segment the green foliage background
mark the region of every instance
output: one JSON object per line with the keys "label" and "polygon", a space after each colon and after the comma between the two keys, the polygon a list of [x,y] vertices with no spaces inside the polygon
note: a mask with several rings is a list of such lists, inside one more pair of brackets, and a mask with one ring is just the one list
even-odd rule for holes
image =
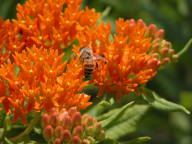
{"label": "green foliage background", "polygon": [[[141,18],[148,24],[154,23],[160,28],[164,29],[166,33],[166,39],[172,43],[174,48],[176,52],[180,51],[186,43],[192,36],[192,14],[191,10],[192,4],[192,0],[87,0],[83,2],[83,7],[87,5],[91,8],[95,8],[98,12],[102,12],[106,7],[110,6],[111,10],[109,14],[103,19],[107,22],[110,21],[113,25],[113,29],[115,29],[115,20],[121,17],[128,19],[132,18],[137,19]],[[142,136],[149,136],[153,139],[148,143],[155,144],[155,143],[162,144],[192,144],[192,119],[191,115],[187,115],[183,113],[177,112],[173,112],[169,113],[151,109],[140,123],[139,127],[137,132],[130,135],[123,139],[128,139],[137,137]],[[183,105],[191,111],[192,109],[192,62],[191,58],[192,52],[192,48],[190,48],[179,60],[178,62],[169,66],[164,69],[159,71],[159,73],[152,81],[148,83],[148,87],[155,91],[162,97],[169,100],[179,104]],[[0,17],[3,17],[3,19],[11,18],[15,18],[15,5],[18,3],[23,3],[25,0],[0,0]]]}

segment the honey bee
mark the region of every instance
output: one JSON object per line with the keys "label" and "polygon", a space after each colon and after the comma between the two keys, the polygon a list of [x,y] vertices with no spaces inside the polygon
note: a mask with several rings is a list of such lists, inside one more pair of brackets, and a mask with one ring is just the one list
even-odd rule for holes
{"label": "honey bee", "polygon": [[84,74],[85,78],[90,78],[94,70],[94,69],[98,67],[98,65],[97,61],[100,60],[104,61],[106,64],[106,61],[104,57],[94,53],[93,52],[91,48],[84,46],[86,47],[81,47],[79,51],[80,51],[80,61],[82,62],[84,70]]}

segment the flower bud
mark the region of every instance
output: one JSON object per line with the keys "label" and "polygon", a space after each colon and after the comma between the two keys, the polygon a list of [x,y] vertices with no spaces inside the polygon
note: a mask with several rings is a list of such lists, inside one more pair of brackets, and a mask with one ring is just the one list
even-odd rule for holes
{"label": "flower bud", "polygon": [[101,123],[97,122],[95,125],[96,129],[96,133],[98,133],[102,130],[102,126]]}
{"label": "flower bud", "polygon": [[162,64],[169,64],[171,61],[169,57],[166,57],[162,60]]}
{"label": "flower bud", "polygon": [[60,138],[56,138],[54,141],[54,144],[62,144],[62,142]]}
{"label": "flower bud", "polygon": [[63,119],[63,127],[66,129],[70,129],[72,126],[72,119],[69,115],[65,115]]}
{"label": "flower bud", "polygon": [[77,108],[75,107],[71,107],[68,111],[68,112],[70,116],[74,115],[77,111]]}
{"label": "flower bud", "polygon": [[156,26],[154,24],[150,24],[148,28],[149,34],[149,36],[155,35],[154,34],[156,31]]}
{"label": "flower bud", "polygon": [[149,67],[153,69],[155,69],[160,66],[160,61],[158,59],[154,58],[150,60],[149,60],[147,64],[148,66]]}
{"label": "flower bud", "polygon": [[55,127],[57,124],[57,114],[58,113],[54,112],[50,115],[50,124]]}
{"label": "flower bud", "polygon": [[95,134],[95,127],[94,126],[90,126],[86,128],[87,132],[87,135],[92,136]]}
{"label": "flower bud", "polygon": [[168,54],[169,50],[167,47],[165,47],[161,49],[160,52],[163,56],[166,56]]}
{"label": "flower bud", "polygon": [[81,140],[79,136],[73,136],[71,142],[71,144],[81,144]]}
{"label": "flower bud", "polygon": [[43,132],[43,136],[44,134],[45,139],[49,139],[53,136],[54,132],[54,130],[52,126],[51,125],[47,125],[44,130]]}
{"label": "flower bud", "polygon": [[175,62],[176,61],[179,59],[179,56],[175,54],[175,55],[172,56],[172,58]]}
{"label": "flower bud", "polygon": [[72,121],[73,125],[77,125],[81,124],[81,116],[80,112],[75,112],[72,116]]}
{"label": "flower bud", "polygon": [[104,139],[105,137],[105,131],[103,130],[102,129],[98,135],[97,140],[100,141]]}
{"label": "flower bud", "polygon": [[68,142],[69,142],[71,138],[71,134],[69,130],[63,130],[62,135],[62,140],[67,143]]}
{"label": "flower bud", "polygon": [[90,144],[89,140],[85,139],[82,141],[82,144]]}
{"label": "flower bud", "polygon": [[171,55],[174,54],[175,51],[173,51],[175,50],[170,48],[169,51],[170,56]]}
{"label": "flower bud", "polygon": [[75,127],[73,133],[73,135],[76,135],[80,137],[83,135],[83,127],[80,125],[79,125]]}
{"label": "flower bud", "polygon": [[63,127],[59,125],[55,128],[55,133],[56,137],[62,138],[60,137],[62,137]]}
{"label": "flower bud", "polygon": [[143,20],[141,19],[140,18],[137,22],[141,27],[145,27],[145,24]]}
{"label": "flower bud", "polygon": [[161,29],[157,31],[156,36],[158,38],[162,39],[164,36],[164,31],[165,30]]}
{"label": "flower bud", "polygon": [[44,128],[46,126],[50,123],[50,116],[49,115],[45,113],[45,114],[42,115],[42,119],[41,122]]}

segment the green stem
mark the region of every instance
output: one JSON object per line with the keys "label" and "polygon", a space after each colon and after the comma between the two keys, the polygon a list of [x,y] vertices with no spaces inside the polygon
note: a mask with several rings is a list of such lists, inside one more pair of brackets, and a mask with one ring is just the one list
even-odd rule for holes
{"label": "green stem", "polygon": [[28,126],[22,133],[15,137],[9,139],[10,141],[15,142],[22,140],[25,136],[29,135],[29,134],[33,129],[35,125],[38,121],[40,117],[40,113],[38,112],[39,113],[35,113],[35,115],[33,119],[29,124]]}
{"label": "green stem", "polygon": [[177,53],[178,56],[180,56],[188,50],[192,43],[192,38],[191,38],[180,52]]}

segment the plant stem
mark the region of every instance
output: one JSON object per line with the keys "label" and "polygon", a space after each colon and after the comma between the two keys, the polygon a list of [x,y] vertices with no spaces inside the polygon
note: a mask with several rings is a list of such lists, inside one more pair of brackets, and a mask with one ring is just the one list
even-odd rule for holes
{"label": "plant stem", "polygon": [[182,50],[177,53],[177,54],[179,57],[188,50],[192,43],[192,37],[187,43]]}
{"label": "plant stem", "polygon": [[31,132],[35,125],[38,121],[40,117],[40,112],[36,113],[35,114],[35,115],[33,119],[31,121],[28,126],[22,133],[15,137],[8,139],[13,142],[17,142],[21,140]]}

